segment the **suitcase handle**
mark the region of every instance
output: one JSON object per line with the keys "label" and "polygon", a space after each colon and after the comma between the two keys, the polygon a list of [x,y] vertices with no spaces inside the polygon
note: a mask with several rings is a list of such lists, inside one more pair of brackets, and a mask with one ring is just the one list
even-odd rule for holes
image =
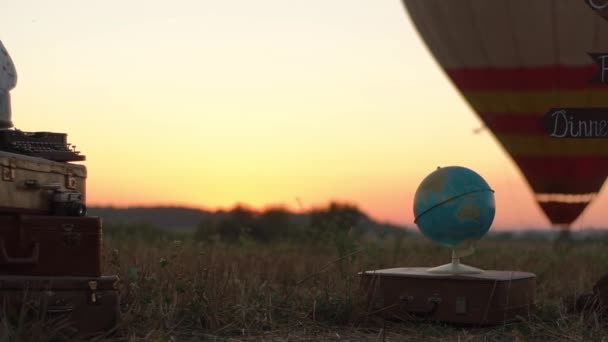
{"label": "suitcase handle", "polygon": [[66,314],[70,313],[74,311],[74,307],[71,305],[67,305],[63,306],[52,306],[47,308],[47,313],[52,314]]}
{"label": "suitcase handle", "polygon": [[427,298],[428,307],[424,309],[420,310],[421,309],[415,310],[411,308],[407,308],[408,304],[414,300],[414,296],[400,296],[399,301],[400,299],[401,309],[412,315],[422,318],[429,317],[433,315],[436,311],[438,309],[439,305],[442,301],[441,297],[434,295],[434,296]]}
{"label": "suitcase handle", "polygon": [[0,238],[0,265],[18,265],[37,264],[39,259],[39,254],[40,244],[36,242],[32,250],[31,256],[22,258],[13,258],[8,256],[5,246],[4,240]]}
{"label": "suitcase handle", "polygon": [[56,183],[42,184],[38,182],[40,181],[33,179],[29,179],[24,181],[24,186],[29,189],[53,190],[58,190],[62,187],[60,183]]}

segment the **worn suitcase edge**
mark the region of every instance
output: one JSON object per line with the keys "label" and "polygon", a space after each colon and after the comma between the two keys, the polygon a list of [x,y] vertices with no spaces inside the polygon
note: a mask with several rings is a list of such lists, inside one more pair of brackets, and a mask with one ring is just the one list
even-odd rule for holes
{"label": "worn suitcase edge", "polygon": [[[519,272],[519,277],[510,279],[506,278],[500,280],[484,278],[473,278],[468,275],[441,275],[427,274],[420,277],[413,275],[393,274],[386,272],[394,269],[359,272],[361,289],[367,302],[367,310],[369,315],[379,315],[387,319],[426,321],[469,326],[488,326],[508,323],[528,318],[536,307],[535,296],[536,277],[533,273]],[[461,316],[447,313],[449,307],[458,306],[458,296],[453,293],[446,296],[446,293],[425,295],[426,302],[421,302],[421,298],[415,299],[411,294],[419,293],[421,289],[413,290],[404,285],[404,291],[399,290],[395,291],[396,286],[407,280],[429,282],[436,283],[440,289],[445,281],[460,283],[461,288],[469,282],[486,283],[478,286],[489,288],[493,284],[483,310],[477,310],[477,314],[466,314]],[[510,290],[519,291],[520,296],[514,296],[517,303],[508,304]],[[388,280],[390,292],[384,287]],[[440,304],[447,299],[442,309]],[[504,271],[487,271],[494,272],[509,273]],[[415,268],[420,271],[424,268]],[[506,303],[501,302],[506,298]]]}
{"label": "worn suitcase edge", "polygon": [[0,276],[0,303],[5,309],[9,309],[18,314],[24,307],[36,314],[37,319],[48,320],[59,322],[61,329],[69,329],[77,338],[109,336],[120,326],[120,296],[117,284],[121,280],[115,275],[98,277],[45,277],[23,276]]}

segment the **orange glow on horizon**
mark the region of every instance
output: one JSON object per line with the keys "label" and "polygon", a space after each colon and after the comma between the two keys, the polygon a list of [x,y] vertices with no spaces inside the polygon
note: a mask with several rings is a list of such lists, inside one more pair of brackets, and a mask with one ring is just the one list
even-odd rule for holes
{"label": "orange glow on horizon", "polygon": [[[1,38],[16,64],[19,84],[12,92],[13,121],[20,130],[66,132],[69,141],[86,155],[88,206],[135,206],[180,205],[196,208],[228,209],[240,202],[259,210],[269,205],[283,205],[295,211],[324,206],[333,200],[354,204],[376,220],[413,226],[413,196],[420,181],[438,166],[461,165],[479,172],[496,191],[497,211],[495,228],[549,227],[522,175],[489,131],[474,132],[483,125],[440,70],[415,31],[400,2],[373,2],[362,0],[313,1],[297,3],[274,0],[226,2],[179,0],[172,2],[109,1],[93,3],[62,0],[44,3],[10,0],[0,6],[0,20],[4,24]],[[608,195],[605,188],[577,222],[575,227],[608,227]]]}

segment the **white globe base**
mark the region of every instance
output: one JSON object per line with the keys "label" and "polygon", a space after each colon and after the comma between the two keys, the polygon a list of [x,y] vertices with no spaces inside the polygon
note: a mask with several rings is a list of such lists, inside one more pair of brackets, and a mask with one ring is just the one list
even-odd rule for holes
{"label": "white globe base", "polygon": [[458,263],[450,263],[447,264],[428,269],[427,272],[435,274],[476,274],[483,273],[484,270],[470,266]]}
{"label": "white globe base", "polygon": [[470,266],[466,265],[460,263],[460,258],[456,251],[453,248],[452,253],[452,262],[448,264],[443,265],[428,269],[426,272],[436,274],[450,274],[454,275],[463,274],[476,274],[483,273],[484,270]]}

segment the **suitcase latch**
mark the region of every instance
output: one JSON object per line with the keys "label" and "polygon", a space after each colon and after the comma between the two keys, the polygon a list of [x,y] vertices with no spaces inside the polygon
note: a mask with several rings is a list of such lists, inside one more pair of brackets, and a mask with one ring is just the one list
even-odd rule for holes
{"label": "suitcase latch", "polygon": [[65,176],[65,187],[72,190],[76,189],[77,185],[76,178],[71,174],[69,174]]}
{"label": "suitcase latch", "polygon": [[399,298],[400,302],[403,304],[410,303],[414,301],[414,297],[410,295],[401,295]]}
{"label": "suitcase latch", "polygon": [[5,181],[11,181],[11,182],[15,180],[16,168],[16,164],[12,161],[10,161],[8,166],[3,165],[2,168],[2,180]]}
{"label": "suitcase latch", "polygon": [[459,297],[456,297],[455,306],[455,313],[458,314],[466,314],[467,312],[467,308],[466,297],[461,296],[457,296]]}
{"label": "suitcase latch", "polygon": [[64,230],[63,237],[63,241],[65,246],[69,247],[80,246],[81,234],[73,231],[75,225],[71,224],[62,224],[63,232]]}
{"label": "suitcase latch", "polygon": [[438,294],[434,294],[434,295],[428,298],[427,301],[432,304],[438,305],[438,304],[442,303],[442,299]]}
{"label": "suitcase latch", "polygon": [[89,281],[88,284],[90,292],[88,299],[89,304],[92,304],[97,305],[98,303],[97,289],[98,285],[97,281]]}

